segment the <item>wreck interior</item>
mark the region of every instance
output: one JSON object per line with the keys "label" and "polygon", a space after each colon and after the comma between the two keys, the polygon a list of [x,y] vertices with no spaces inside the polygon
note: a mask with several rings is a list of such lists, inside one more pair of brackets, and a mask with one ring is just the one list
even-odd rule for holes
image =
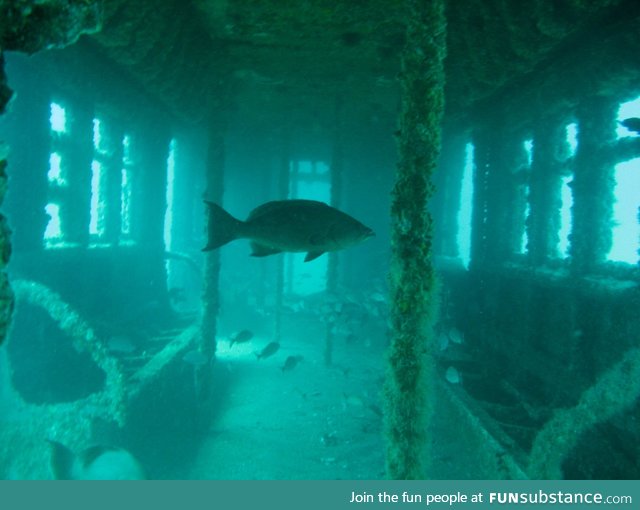
{"label": "wreck interior", "polygon": [[[179,477],[222,411],[225,396],[242,373],[219,368],[232,352],[226,340],[248,324],[266,338],[286,339],[305,330],[321,332],[308,346],[329,378],[337,378],[331,367],[375,359],[380,369],[365,403],[345,394],[342,406],[376,418],[372,433],[380,438],[381,467],[369,475],[396,478],[640,478],[640,178],[640,133],[619,125],[625,118],[640,117],[640,3],[634,0],[511,2],[507,0],[421,1],[178,1],[0,0],[0,198],[2,202],[0,322],[0,477],[5,478],[51,478],[46,437],[79,449],[98,440],[126,446],[143,461],[150,477]],[[288,198],[323,200],[361,219],[377,233],[373,241],[305,263],[297,254],[251,259],[245,242],[202,254],[207,224],[203,200],[222,204],[242,219],[258,204]],[[425,459],[449,422],[457,424],[462,453],[445,461],[415,460],[401,448],[397,422],[409,390],[395,371],[415,361],[425,379],[415,390],[431,409],[417,412],[426,432],[405,441]],[[335,471],[331,454],[322,458],[330,478],[358,475]],[[320,437],[325,449],[338,440],[330,433]],[[402,173],[415,155],[418,174]],[[403,330],[414,315],[420,334]],[[151,467],[175,459],[175,470]],[[425,220],[424,231],[413,232],[417,219]]]}

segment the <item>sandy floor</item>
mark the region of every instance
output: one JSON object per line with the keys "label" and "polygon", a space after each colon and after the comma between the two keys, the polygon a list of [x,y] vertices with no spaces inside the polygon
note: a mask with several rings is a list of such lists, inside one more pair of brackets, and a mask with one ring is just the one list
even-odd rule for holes
{"label": "sandy floor", "polygon": [[[254,345],[234,345],[231,351],[220,350],[218,365],[220,375],[228,380],[229,388],[212,424],[210,432],[201,447],[191,470],[185,477],[199,479],[378,479],[384,475],[384,460],[379,394],[382,382],[382,360],[378,358],[365,362],[361,352],[362,346],[336,345],[333,367],[327,368],[322,359],[322,345],[297,345],[294,351],[283,346],[277,354],[265,360],[257,360],[252,351],[266,342],[256,339]],[[302,355],[305,359],[292,370],[284,372],[280,369],[288,355]],[[357,360],[349,365],[344,360]]]}

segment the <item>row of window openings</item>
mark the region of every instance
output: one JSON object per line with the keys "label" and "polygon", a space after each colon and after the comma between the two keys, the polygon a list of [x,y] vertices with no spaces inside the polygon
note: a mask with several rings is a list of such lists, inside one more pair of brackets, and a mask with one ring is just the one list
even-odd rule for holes
{"label": "row of window openings", "polygon": [[[640,221],[638,217],[640,206],[640,157],[617,164],[614,171],[615,182],[612,227],[612,247],[607,256],[608,260],[633,264],[637,263],[639,258]],[[458,242],[459,254],[466,268],[469,264],[470,254],[473,183],[472,179],[474,155],[473,143],[466,146],[466,160],[461,192],[462,199],[458,217]],[[563,176],[561,180],[561,197],[559,241],[556,248],[558,257],[565,258],[569,255],[569,238],[572,226],[572,215],[573,197],[571,189],[572,176]],[[640,133],[629,129],[620,123],[625,119],[640,117],[640,97],[636,100],[621,104],[619,108],[617,134],[618,138],[629,137],[638,137]],[[566,140],[569,147],[568,159],[576,154],[578,126],[575,122],[566,126]],[[525,140],[523,144],[530,168],[533,158],[533,140]],[[522,235],[519,252],[524,254],[527,250],[528,236],[525,228]],[[530,207],[528,201],[524,213],[526,219],[529,215]]]}
{"label": "row of window openings", "polygon": [[[616,182],[613,227],[613,246],[608,255],[609,260],[633,263],[638,261],[637,242],[640,233],[637,219],[638,195],[635,190],[640,189],[640,157],[617,165],[615,171]],[[470,258],[470,235],[472,196],[473,145],[468,143],[465,169],[461,192],[462,196],[459,218],[458,244],[461,257],[467,266]],[[92,164],[90,225],[89,233],[99,239],[105,232],[104,170],[100,162],[95,159]],[[561,198],[562,204],[560,211],[561,221],[557,251],[560,257],[568,257],[572,207],[571,176],[564,176],[562,180]],[[125,238],[131,234],[130,208],[131,198],[131,173],[125,162],[130,161],[130,140],[126,135],[123,140],[124,163],[121,178],[121,235]],[[168,183],[166,192],[167,208],[165,216],[165,230],[164,239],[166,248],[171,249],[171,240],[173,201],[173,183],[175,171],[175,139],[171,144],[167,168]],[[64,240],[60,222],[59,203],[48,203],[45,210],[51,218],[45,232],[45,241],[53,244]],[[295,196],[329,200],[329,183],[320,181],[298,182]],[[50,157],[49,183],[58,186],[66,186],[67,182],[61,170],[61,156],[55,151]],[[66,132],[66,118],[64,109],[53,102],[51,106],[51,128],[53,132],[62,133]],[[328,174],[328,166],[322,163],[300,162],[290,170],[302,174]],[[620,105],[619,120],[634,116],[640,116],[640,99]],[[569,157],[573,156],[577,148],[577,125],[573,123],[566,127],[567,142],[570,150]],[[94,122],[94,146],[96,153],[100,153],[101,144],[100,123],[97,118]],[[532,164],[533,140],[526,140],[523,145],[528,157],[528,165]],[[639,136],[620,124],[617,137]],[[526,229],[522,236],[520,251],[525,253],[528,240]],[[529,213],[528,203],[525,216]]]}
{"label": "row of window openings", "polygon": [[[103,145],[102,125],[99,119],[93,119],[93,130],[94,159],[91,164],[91,188],[89,233],[93,241],[90,246],[100,246],[106,232],[106,219],[108,212],[106,195],[107,173],[102,162],[105,152]],[[126,134],[122,140],[122,156],[120,178],[120,243],[131,243],[132,162],[131,153],[131,138]],[[65,204],[51,201],[45,207],[45,212],[50,217],[44,233],[44,239],[46,247],[58,247],[66,245],[60,210]],[[167,165],[168,180],[167,193],[167,210],[165,216],[165,244],[169,250],[171,242],[171,232],[173,197],[173,182],[175,162],[175,140],[172,140]],[[64,188],[68,186],[68,181],[63,169],[63,157],[58,151],[50,153],[48,179],[51,187]],[[67,118],[65,109],[57,103],[51,103],[50,126],[52,133],[59,137],[67,132]]]}

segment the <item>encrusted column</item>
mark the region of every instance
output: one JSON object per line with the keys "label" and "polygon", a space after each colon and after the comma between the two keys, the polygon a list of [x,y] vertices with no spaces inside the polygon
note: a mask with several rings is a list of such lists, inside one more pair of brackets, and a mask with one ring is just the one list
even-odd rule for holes
{"label": "encrusted column", "polygon": [[406,0],[407,41],[402,57],[400,79],[402,107],[399,119],[398,149],[399,153],[396,181],[392,196],[392,263],[390,276],[391,292],[391,343],[388,353],[388,364],[384,394],[387,476],[392,479],[422,479],[425,475],[425,464],[428,457],[428,432],[435,388],[428,382],[434,379],[433,328],[437,313],[436,275],[431,258],[433,225],[426,206],[433,192],[432,175],[436,167],[440,150],[440,133],[444,104],[444,77],[443,61],[446,51],[446,23],[443,0]]}
{"label": "encrusted column", "polygon": [[[330,198],[332,207],[340,209],[342,200],[342,178],[344,163],[344,151],[342,133],[342,112],[343,106],[341,98],[337,98],[335,108],[335,116],[331,165],[330,171],[331,185],[331,193]],[[326,290],[333,295],[337,294],[338,287],[339,261],[340,254],[336,252],[328,253],[327,282]],[[325,348],[324,357],[325,365],[330,366],[333,360],[334,326],[331,322],[327,322],[325,336]]]}
{"label": "encrusted column", "polygon": [[115,119],[108,118],[106,123],[103,128],[104,145],[100,149],[104,152],[103,165],[103,170],[105,173],[106,220],[104,237],[105,241],[114,245],[118,243],[120,236],[121,227],[122,189],[122,171],[124,155],[123,142],[124,134],[117,123]]}
{"label": "encrusted column", "polygon": [[[216,351],[217,319],[220,307],[219,286],[220,264],[220,250],[213,250],[204,253],[205,261],[203,283],[202,302],[203,308],[202,313],[200,341],[199,350],[209,359],[214,358]],[[205,193],[205,200],[221,204],[224,192],[225,139],[226,125],[222,119],[212,119],[208,127],[209,131],[208,147],[206,165],[206,179],[207,187]]]}
{"label": "encrusted column", "polygon": [[[11,252],[10,231],[5,217],[0,214],[0,344],[2,343],[6,335],[10,323],[14,300],[13,292],[9,284],[6,272],[6,266],[8,263]],[[7,189],[7,176],[6,172],[7,162],[7,146],[0,140],[0,206],[2,205]],[[0,51],[0,114],[4,113],[5,107],[11,97],[11,91],[6,84],[6,77],[4,71],[4,59]]]}
{"label": "encrusted column", "polygon": [[74,103],[67,117],[68,131],[62,144],[61,151],[63,174],[67,176],[68,184],[56,190],[61,196],[60,216],[66,242],[77,243],[82,246],[87,246],[89,239],[92,182],[92,164],[95,154],[93,134],[94,130],[92,106],[82,103]]}
{"label": "encrusted column", "polygon": [[531,262],[535,265],[542,265],[551,257],[556,255],[559,240],[561,199],[562,175],[563,163],[568,154],[568,144],[566,140],[565,125],[561,119],[538,121],[535,127],[529,198],[530,210],[528,221],[528,237],[529,241],[528,254]]}
{"label": "encrusted column", "polygon": [[573,197],[572,220],[572,232],[570,236],[570,249],[571,263],[573,271],[581,274],[588,273],[598,264],[604,261],[612,245],[611,221],[614,199],[614,179],[613,166],[608,159],[606,148],[614,141],[617,104],[608,98],[596,97],[582,101],[578,113],[578,122],[580,127],[578,135],[578,144],[575,160],[575,173],[572,184]]}
{"label": "encrusted column", "polygon": [[[290,173],[290,129],[287,123],[281,132],[281,149],[277,182],[278,197],[282,200],[287,199],[289,195]],[[285,274],[285,262],[287,255],[283,254],[276,259],[276,296],[274,314],[275,319],[274,332],[275,341],[280,342],[282,334],[282,317],[284,290]],[[291,274],[289,274],[287,280],[291,283]]]}
{"label": "encrusted column", "polygon": [[466,141],[464,136],[452,133],[448,136],[444,132],[442,150],[439,166],[443,171],[439,173],[437,183],[438,188],[437,201],[434,212],[439,220],[434,233],[435,249],[436,253],[451,257],[458,257],[458,249],[457,234],[459,229],[458,219],[461,202],[461,192],[465,161],[465,149]]}
{"label": "encrusted column", "polygon": [[473,137],[474,150],[473,173],[473,199],[471,234],[471,251],[470,268],[483,267],[488,259],[488,243],[489,235],[487,221],[488,223],[489,192],[491,180],[492,166],[492,152],[491,137],[486,128],[474,132]]}

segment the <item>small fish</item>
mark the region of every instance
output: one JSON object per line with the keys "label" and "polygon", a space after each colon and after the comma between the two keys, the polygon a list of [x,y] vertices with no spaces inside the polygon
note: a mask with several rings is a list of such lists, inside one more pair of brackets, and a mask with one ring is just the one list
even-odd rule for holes
{"label": "small fish", "polygon": [[203,366],[207,364],[209,360],[201,351],[195,349],[189,351],[183,356],[182,360],[187,363],[194,366]]}
{"label": "small fish", "polygon": [[380,303],[385,303],[386,301],[386,297],[380,292],[374,292],[371,296],[372,301]]}
{"label": "small fish", "polygon": [[265,346],[260,352],[255,354],[258,359],[265,359],[273,355],[279,350],[280,346],[279,342],[272,342]]}
{"label": "small fish", "polygon": [[252,339],[254,335],[252,331],[246,330],[242,330],[235,335],[235,336],[230,339],[229,347],[230,347],[235,343],[243,343],[247,342]]}
{"label": "small fish", "polygon": [[446,371],[445,374],[445,378],[449,383],[454,384],[460,384],[462,381],[462,377],[458,370],[454,367],[453,366],[449,366]]}
{"label": "small fish", "polygon": [[283,372],[292,370],[304,359],[303,356],[297,356],[293,355],[287,357],[281,369]]}
{"label": "small fish", "polygon": [[307,200],[283,200],[269,202],[255,208],[244,222],[233,217],[217,204],[205,202],[209,209],[208,243],[203,251],[214,250],[236,239],[245,238],[251,240],[252,256],[261,257],[284,252],[307,252],[305,262],[311,261],[325,253],[340,250],[359,243],[374,235],[373,231],[352,217],[322,202]]}
{"label": "small fish", "polygon": [[618,122],[630,131],[636,132],[636,133],[640,134],[640,118],[636,117],[631,117]]}
{"label": "small fish", "polygon": [[462,332],[456,328],[451,328],[448,332],[448,337],[450,341],[454,344],[460,345],[464,343],[464,336]]}
{"label": "small fish", "polygon": [[442,351],[446,351],[449,346],[449,342],[450,342],[448,334],[442,333],[440,333],[437,338],[439,350]]}
{"label": "small fish", "polygon": [[51,469],[55,478],[63,480],[142,480],[146,479],[143,468],[129,451],[120,448],[101,445],[92,446],[77,455],[64,445],[56,441],[47,440],[51,448]]}

